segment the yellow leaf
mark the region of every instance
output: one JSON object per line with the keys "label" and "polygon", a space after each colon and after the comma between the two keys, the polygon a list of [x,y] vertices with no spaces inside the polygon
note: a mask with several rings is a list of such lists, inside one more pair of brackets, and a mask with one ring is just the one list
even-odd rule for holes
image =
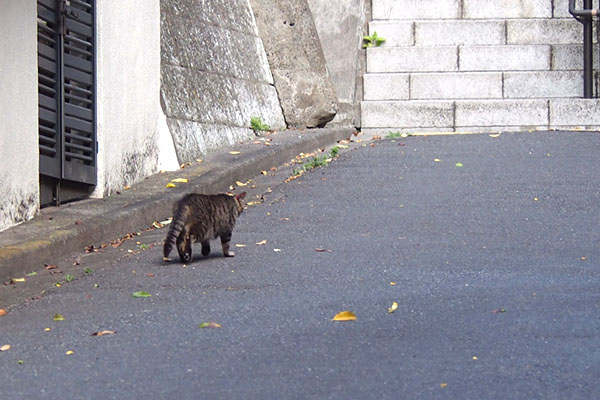
{"label": "yellow leaf", "polygon": [[167,183],[166,186],[168,188],[175,188],[176,186],[175,184],[171,183]]}
{"label": "yellow leaf", "polygon": [[230,151],[229,153],[232,155],[238,155],[242,153],[239,151]]}
{"label": "yellow leaf", "polygon": [[235,247],[240,248],[246,247],[246,245],[244,244],[235,244]]}
{"label": "yellow leaf", "polygon": [[15,282],[25,282],[25,278],[13,278],[12,281]]}
{"label": "yellow leaf", "polygon": [[356,316],[353,312],[349,311],[343,311],[337,314],[336,314],[332,320],[333,321],[352,321],[356,320]]}
{"label": "yellow leaf", "polygon": [[436,158],[435,157],[434,162],[440,162],[441,160]]}
{"label": "yellow leaf", "polygon": [[8,350],[12,347],[8,344],[4,345],[0,347],[0,352],[3,352]]}
{"label": "yellow leaf", "polygon": [[391,287],[392,286],[396,286],[397,284],[397,282],[392,282],[394,281],[390,282]]}
{"label": "yellow leaf", "polygon": [[263,240],[255,243],[257,244],[255,245],[265,245],[267,242],[267,240]]}
{"label": "yellow leaf", "polygon": [[243,187],[247,186],[248,183],[246,183],[248,182],[244,183],[240,181],[236,181],[236,185],[241,186],[239,187]]}
{"label": "yellow leaf", "polygon": [[204,322],[199,325],[200,328],[220,328],[223,327],[219,324],[215,322]]}
{"label": "yellow leaf", "polygon": [[63,315],[56,313],[53,318],[54,321],[64,321],[65,319]]}
{"label": "yellow leaf", "polygon": [[74,351],[70,350],[66,352],[66,355],[70,355],[74,354]]}
{"label": "yellow leaf", "polygon": [[447,387],[447,383],[442,383],[441,382],[440,387],[443,388]]}
{"label": "yellow leaf", "polygon": [[245,204],[249,206],[254,206],[262,203],[259,201],[252,201]]}
{"label": "yellow leaf", "polygon": [[50,332],[51,330],[51,328],[45,328],[44,331],[46,332]]}
{"label": "yellow leaf", "polygon": [[172,180],[171,181],[171,182],[178,183],[188,183],[188,179],[186,178],[177,178]]}
{"label": "yellow leaf", "polygon": [[391,313],[392,313],[397,310],[398,306],[398,303],[394,301],[392,304],[392,306],[388,308],[388,312]]}

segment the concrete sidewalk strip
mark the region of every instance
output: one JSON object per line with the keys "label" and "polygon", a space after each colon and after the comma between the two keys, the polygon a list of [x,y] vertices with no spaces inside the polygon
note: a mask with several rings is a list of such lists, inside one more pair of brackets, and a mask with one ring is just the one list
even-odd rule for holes
{"label": "concrete sidewalk strip", "polygon": [[[127,189],[101,199],[89,199],[54,208],[42,210],[34,219],[0,233],[0,278],[2,282],[42,268],[44,264],[71,253],[83,251],[87,246],[110,242],[130,232],[137,232],[151,226],[154,221],[160,221],[171,216],[173,203],[185,193],[191,192],[210,193],[224,192],[237,180],[244,181],[259,175],[261,171],[282,165],[302,152],[306,153],[352,136],[354,128],[330,128],[332,129],[293,130],[278,132],[268,137],[272,139],[269,146],[250,142],[231,146],[207,156],[202,163],[196,163],[179,170],[151,176]],[[166,188],[166,184],[175,178],[187,178],[189,183],[177,184],[175,188]]]}

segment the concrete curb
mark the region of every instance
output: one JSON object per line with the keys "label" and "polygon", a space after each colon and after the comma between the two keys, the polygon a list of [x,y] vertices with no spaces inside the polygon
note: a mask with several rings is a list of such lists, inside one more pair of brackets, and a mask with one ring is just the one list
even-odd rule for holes
{"label": "concrete curb", "polygon": [[[0,233],[0,279],[4,282],[13,277],[21,277],[27,272],[40,270],[46,264],[75,252],[82,252],[86,246],[107,243],[128,233],[139,231],[149,227],[153,222],[171,217],[173,203],[187,192],[213,193],[226,191],[236,180],[244,181],[259,175],[261,171],[284,164],[302,152],[307,153],[353,135],[354,128],[332,128],[334,129],[294,130],[274,133],[266,137],[272,141],[244,143],[228,147],[208,156],[203,162],[194,164],[177,171],[153,175],[134,185],[129,189],[102,199],[90,199],[50,209],[44,209],[34,219]],[[187,178],[189,182],[170,189],[164,186],[171,180],[178,177]],[[231,150],[237,150],[240,154],[230,154]]]}

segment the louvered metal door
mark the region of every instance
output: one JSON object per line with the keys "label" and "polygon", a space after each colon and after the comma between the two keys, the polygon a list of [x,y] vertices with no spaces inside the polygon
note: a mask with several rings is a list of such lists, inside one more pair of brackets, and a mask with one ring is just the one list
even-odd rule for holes
{"label": "louvered metal door", "polygon": [[[56,204],[74,197],[84,197],[96,182],[95,66],[94,32],[95,28],[95,0],[38,0],[38,52],[40,176],[42,191],[51,186],[53,192],[51,202]],[[61,186],[68,189],[61,195]],[[42,204],[48,203],[42,199]]]}

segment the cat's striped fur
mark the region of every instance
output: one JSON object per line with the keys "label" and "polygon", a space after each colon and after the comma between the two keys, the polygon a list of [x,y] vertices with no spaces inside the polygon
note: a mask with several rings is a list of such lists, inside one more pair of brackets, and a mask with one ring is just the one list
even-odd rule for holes
{"label": "cat's striped fur", "polygon": [[202,255],[207,256],[210,252],[210,240],[220,237],[224,257],[233,257],[234,253],[229,250],[232,231],[237,217],[243,210],[242,199],[246,196],[246,191],[236,196],[230,196],[226,194],[208,195],[193,193],[186,195],[174,205],[174,215],[164,245],[164,257],[168,258],[172,248],[176,245],[181,261],[188,264],[192,259],[192,241],[202,243]]}

